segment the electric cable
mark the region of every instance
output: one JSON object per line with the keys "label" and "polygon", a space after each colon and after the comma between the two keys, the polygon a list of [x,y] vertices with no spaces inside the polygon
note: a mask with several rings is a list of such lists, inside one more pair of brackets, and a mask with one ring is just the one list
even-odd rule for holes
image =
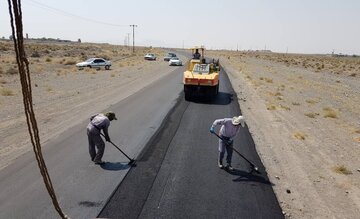
{"label": "electric cable", "polygon": [[22,88],[23,101],[26,120],[31,141],[40,172],[47,190],[52,200],[53,205],[60,216],[64,219],[68,219],[69,217],[63,213],[63,212],[56,197],[55,191],[52,184],[51,179],[46,166],[42,153],[38,127],[33,106],[31,84],[31,80],[29,66],[29,61],[27,60],[24,46],[22,17],[21,2],[20,0],[8,0],[10,20],[14,45],[16,56],[16,60]]}

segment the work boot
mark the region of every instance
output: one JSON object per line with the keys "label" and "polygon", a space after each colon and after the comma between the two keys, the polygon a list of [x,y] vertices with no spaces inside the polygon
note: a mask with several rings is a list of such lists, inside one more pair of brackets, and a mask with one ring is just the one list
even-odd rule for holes
{"label": "work boot", "polygon": [[101,165],[105,164],[105,162],[100,160],[101,161],[95,161],[93,162],[97,165]]}
{"label": "work boot", "polygon": [[218,161],[218,165],[220,169],[223,169],[224,167],[222,161]]}
{"label": "work boot", "polygon": [[227,170],[232,171],[235,169],[230,165],[232,164],[227,164],[226,167]]}

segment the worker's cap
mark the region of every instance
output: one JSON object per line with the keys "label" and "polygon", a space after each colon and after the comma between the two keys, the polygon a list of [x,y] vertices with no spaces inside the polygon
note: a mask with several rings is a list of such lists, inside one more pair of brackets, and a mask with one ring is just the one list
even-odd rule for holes
{"label": "worker's cap", "polygon": [[243,116],[240,116],[236,117],[236,116],[232,118],[232,124],[237,126],[237,125],[241,124],[242,127],[245,127],[245,121]]}
{"label": "worker's cap", "polygon": [[109,118],[111,120],[117,120],[115,113],[111,111],[110,111],[106,113],[105,112],[105,116]]}

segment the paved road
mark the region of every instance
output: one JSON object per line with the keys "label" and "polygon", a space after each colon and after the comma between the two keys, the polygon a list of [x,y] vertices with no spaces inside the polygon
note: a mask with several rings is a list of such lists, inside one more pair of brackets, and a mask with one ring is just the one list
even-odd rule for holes
{"label": "paved road", "polygon": [[[107,144],[103,160],[110,161],[101,167],[93,164],[90,160],[87,147],[87,138],[85,128],[89,121],[83,121],[78,125],[69,129],[66,133],[61,134],[58,138],[48,142],[43,148],[44,157],[60,204],[66,214],[73,218],[88,218],[95,217],[100,211],[112,193],[128,171],[127,160],[122,154],[109,144]],[[167,67],[173,72],[115,105],[110,108],[117,113],[118,120],[113,122],[109,130],[112,141],[118,144],[132,157],[137,156],[149,140],[159,128],[161,123],[168,112],[176,103],[182,88],[181,80],[184,67]],[[14,164],[7,167],[0,172],[0,218],[59,218],[52,205],[44,185],[32,151],[18,158]]]}
{"label": "paved road", "polygon": [[136,166],[130,170],[105,207],[98,216],[106,218],[284,218],[272,188],[272,183],[268,181],[266,173],[255,150],[254,143],[247,128],[241,129],[235,140],[235,146],[247,157],[258,165],[262,174],[249,173],[250,167],[246,162],[234,153],[233,158],[233,166],[237,169],[233,172],[228,172],[217,168],[217,139],[208,131],[214,119],[227,117],[240,114],[239,106],[233,91],[226,75],[221,73],[220,95],[214,101],[208,102],[188,102],[181,98],[165,119],[159,131],[148,144],[139,158]]}

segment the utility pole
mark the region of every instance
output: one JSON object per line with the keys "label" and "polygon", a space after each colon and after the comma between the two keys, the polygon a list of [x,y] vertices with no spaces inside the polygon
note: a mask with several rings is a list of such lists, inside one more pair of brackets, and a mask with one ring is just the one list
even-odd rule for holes
{"label": "utility pole", "polygon": [[134,24],[129,26],[133,28],[133,54],[135,51],[135,39],[134,28],[138,26]]}

